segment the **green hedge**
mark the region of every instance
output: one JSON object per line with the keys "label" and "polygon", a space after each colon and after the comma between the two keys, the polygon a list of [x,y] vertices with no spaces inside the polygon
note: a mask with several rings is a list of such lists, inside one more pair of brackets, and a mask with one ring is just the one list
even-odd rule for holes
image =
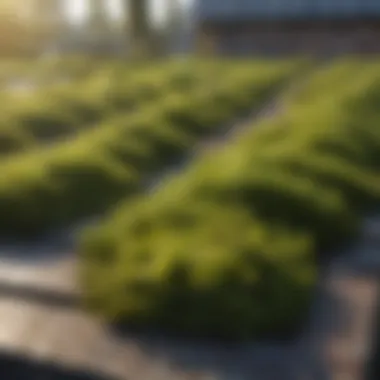
{"label": "green hedge", "polygon": [[232,339],[259,336],[270,331],[274,336],[290,332],[289,325],[296,324],[301,320],[300,316],[305,309],[309,290],[314,277],[313,261],[304,253],[313,253],[313,242],[306,234],[290,232],[279,226],[268,226],[252,222],[252,218],[247,211],[226,205],[222,208],[206,203],[187,203],[180,211],[166,209],[154,214],[153,218],[149,214],[125,222],[122,230],[113,230],[113,226],[87,235],[84,241],[86,249],[82,251],[83,268],[82,277],[85,288],[85,300],[92,310],[100,313],[111,321],[125,322],[136,327],[164,328],[172,332]]}
{"label": "green hedge", "polygon": [[[187,80],[182,89],[188,91],[210,75],[210,71],[201,69],[194,73],[187,67],[176,67],[170,63],[156,68],[144,69],[138,69],[132,74],[131,69],[117,70],[113,68],[99,70],[87,79],[67,84],[54,86],[50,88],[37,90],[35,94],[21,98],[12,96],[4,97],[5,109],[0,118],[0,132],[5,137],[9,130],[9,124],[14,125],[20,133],[16,134],[20,139],[19,143],[9,144],[0,153],[4,154],[26,148],[25,140],[30,141],[30,148],[42,142],[55,140],[77,132],[82,129],[94,127],[100,122],[120,113],[126,114],[128,110],[135,110],[142,105],[164,96],[172,91],[177,91],[177,80]],[[16,138],[12,132],[10,138],[13,142]]]}
{"label": "green hedge", "polygon": [[[171,61],[158,64],[155,68],[151,66],[135,67],[120,67],[116,64],[112,65],[110,63],[101,65],[90,75],[74,82],[42,88],[32,95],[20,96],[5,96],[3,93],[4,111],[0,117],[0,131],[5,139],[10,124],[19,131],[8,138],[15,143],[6,145],[4,151],[0,150],[0,154],[7,155],[11,152],[33,148],[45,141],[51,142],[91,127],[96,127],[100,122],[108,119],[117,114],[125,114],[129,111],[135,111],[143,105],[169,96],[171,92],[180,93],[190,92],[202,82],[211,83],[212,78],[218,79],[231,70],[247,70],[247,64],[235,64],[220,62],[184,62]],[[256,64],[258,70],[265,64]]]}
{"label": "green hedge", "polygon": [[[243,107],[237,107],[236,111],[225,113],[224,107],[220,107],[218,98],[220,94],[227,93],[237,99],[244,93],[251,96],[251,107],[259,106],[266,98],[266,88],[274,91],[282,85],[285,79],[295,74],[300,64],[296,62],[272,63],[262,64],[250,63],[215,67],[205,63],[205,71],[199,75],[205,79],[190,91],[184,91],[183,83],[166,98],[153,102],[131,114],[116,116],[94,130],[87,131],[74,140],[58,144],[49,149],[42,149],[29,154],[18,155],[1,162],[0,191],[0,233],[22,235],[39,233],[102,212],[108,207],[115,204],[116,200],[140,189],[148,174],[161,169],[167,164],[185,154],[197,139],[240,114]],[[208,110],[212,111],[213,118],[207,117]],[[242,101],[248,108],[248,101],[243,97]],[[214,76],[207,70],[214,67]],[[188,104],[194,105],[190,111]],[[202,70],[203,65],[195,70]],[[197,71],[195,77],[199,76]]]}
{"label": "green hedge", "polygon": [[[183,333],[239,339],[284,334],[296,329],[306,312],[317,269],[316,258],[355,236],[359,217],[367,205],[374,205],[380,195],[376,170],[368,165],[368,157],[375,157],[379,141],[363,138],[375,129],[380,110],[367,106],[374,103],[380,87],[378,65],[363,65],[363,70],[354,77],[349,70],[345,79],[339,78],[340,88],[334,90],[334,101],[323,93],[330,88],[330,80],[314,92],[309,104],[302,99],[290,106],[286,115],[275,120],[263,122],[262,128],[255,127],[238,137],[226,148],[199,158],[185,171],[162,185],[155,194],[127,200],[98,227],[88,229],[81,239],[82,277],[87,306],[112,321],[125,322],[131,325],[156,327]],[[340,157],[339,146],[350,148],[351,155]],[[325,75],[332,77],[328,70]]]}

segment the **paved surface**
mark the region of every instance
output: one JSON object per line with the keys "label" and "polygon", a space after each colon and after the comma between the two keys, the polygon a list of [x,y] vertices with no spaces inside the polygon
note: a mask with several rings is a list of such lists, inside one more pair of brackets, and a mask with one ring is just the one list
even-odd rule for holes
{"label": "paved surface", "polygon": [[316,367],[313,379],[350,380],[363,380],[370,360],[374,344],[373,340],[377,307],[379,294],[379,279],[380,271],[376,276],[371,273],[356,273],[355,269],[347,265],[343,260],[339,264],[333,265],[330,272],[321,280],[320,291],[311,314],[311,323],[300,344],[309,354],[309,358],[312,368]]}
{"label": "paved surface", "polygon": [[46,263],[40,264],[24,263],[20,262],[16,264],[11,261],[0,261],[0,290],[2,285],[6,285],[30,288],[47,288],[51,291],[70,293],[73,293],[78,291],[75,285],[76,267],[76,261],[73,259],[67,258],[69,259],[63,259],[56,262]]}
{"label": "paved surface", "polygon": [[41,362],[58,362],[67,366],[90,370],[94,373],[103,373],[111,378],[136,380],[219,379],[251,379],[253,374],[258,371],[273,370],[272,361],[277,358],[279,364],[285,367],[287,363],[280,347],[257,347],[253,346],[225,347],[218,345],[170,341],[164,339],[139,337],[135,336],[121,337],[106,330],[101,323],[77,310],[64,309],[38,305],[2,298],[0,302],[0,348],[11,353],[32,358]]}
{"label": "paved surface", "polygon": [[42,367],[49,363],[58,363],[65,368],[76,368],[117,380],[178,380],[182,379],[249,380],[294,380],[298,379],[333,380],[363,380],[362,374],[367,364],[372,343],[372,323],[379,290],[377,276],[359,273],[343,260],[336,260],[323,279],[312,311],[310,323],[301,339],[295,344],[251,344],[230,346],[207,342],[173,340],[161,337],[134,334],[122,335],[111,330],[92,316],[75,307],[37,302],[27,296],[15,298],[12,294],[0,294],[0,351],[32,359]]}

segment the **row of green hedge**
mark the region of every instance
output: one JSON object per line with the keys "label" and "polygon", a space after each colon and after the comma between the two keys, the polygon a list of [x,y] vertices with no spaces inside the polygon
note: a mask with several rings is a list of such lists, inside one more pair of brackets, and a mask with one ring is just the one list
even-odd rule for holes
{"label": "row of green hedge", "polygon": [[72,141],[56,145],[52,148],[18,156],[1,163],[0,180],[0,233],[21,235],[39,233],[48,229],[68,224],[81,218],[101,212],[121,198],[132,192],[138,191],[147,174],[159,169],[191,148],[195,141],[240,113],[243,109],[258,106],[288,78],[299,69],[299,62],[284,63],[236,64],[223,71],[224,75],[212,76],[194,91],[174,94],[152,104],[134,116],[118,117],[92,131],[88,131]]}
{"label": "row of green hedge", "polygon": [[[305,315],[316,273],[315,255],[340,244],[355,235],[358,214],[368,206],[377,202],[380,195],[377,166],[380,153],[380,134],[378,130],[380,91],[379,65],[362,64],[361,70],[353,77],[350,70],[339,81],[339,90],[328,81],[317,90],[309,89],[313,95],[309,103],[302,98],[291,106],[285,116],[263,122],[261,128],[253,128],[237,138],[222,150],[199,158],[184,172],[165,183],[156,194],[125,201],[101,226],[90,229],[83,235],[79,250],[82,261],[82,278],[87,306],[112,321],[125,322],[133,326],[157,327],[176,332],[239,339],[280,334],[295,330]],[[328,89],[333,89],[335,97],[325,96]],[[331,76],[330,70],[323,75]]]}
{"label": "row of green hedge", "polygon": [[164,96],[171,91],[189,91],[202,81],[206,81],[224,74],[231,65],[227,62],[197,62],[185,63],[174,61],[161,63],[154,67],[121,67],[116,64],[106,63],[101,67],[95,73],[85,80],[41,90],[29,97],[23,98],[12,96],[5,97],[1,99],[5,109],[0,118],[0,153],[6,154],[38,145],[42,141],[46,140],[51,141],[76,132],[80,129],[96,126],[99,121],[107,119],[116,113],[122,113]]}
{"label": "row of green hedge", "polygon": [[118,113],[124,113],[165,96],[172,91],[189,91],[214,73],[209,69],[201,67],[195,71],[187,67],[173,67],[173,64],[164,64],[156,68],[131,70],[127,69],[105,68],[92,75],[88,79],[40,90],[26,97],[14,96],[9,96],[2,99],[4,110],[0,117],[0,153],[7,154],[37,146],[42,142],[46,141],[50,142],[77,132],[82,129],[92,127]]}

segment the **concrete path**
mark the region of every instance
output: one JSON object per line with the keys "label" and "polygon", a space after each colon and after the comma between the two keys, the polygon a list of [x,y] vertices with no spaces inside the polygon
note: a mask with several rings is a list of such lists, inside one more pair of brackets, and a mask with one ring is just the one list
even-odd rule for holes
{"label": "concrete path", "polygon": [[[52,303],[48,300],[37,301],[25,293],[16,298],[12,292],[0,292],[0,351],[33,359],[35,363],[59,363],[67,368],[75,368],[99,374],[113,380],[161,380],[200,379],[229,380],[303,380],[364,380],[364,374],[372,347],[374,313],[379,294],[378,275],[358,272],[342,259],[334,262],[320,284],[309,324],[298,343],[268,344],[223,345],[211,342],[168,339],[164,337],[135,334],[123,335],[110,330],[100,321],[73,305]],[[13,280],[13,288],[17,286]]]}
{"label": "concrete path", "polygon": [[121,337],[107,330],[100,322],[78,310],[66,309],[20,302],[13,299],[1,298],[0,303],[0,348],[4,351],[31,358],[40,363],[55,362],[70,368],[78,368],[96,373],[101,373],[113,379],[133,380],[228,379],[252,379],[252,371],[264,371],[271,368],[271,361],[276,358],[286,365],[281,348],[248,346],[244,347],[223,347],[219,345],[169,341],[164,339],[139,337],[135,336]]}
{"label": "concrete path", "polygon": [[300,350],[306,352],[308,357],[304,371],[312,374],[308,378],[318,380],[364,380],[374,345],[373,337],[376,326],[377,310],[379,295],[379,285],[380,271],[375,275],[371,273],[356,273],[355,269],[348,265],[343,262],[333,264],[328,274],[321,280],[317,297],[311,315],[311,322],[300,343]]}

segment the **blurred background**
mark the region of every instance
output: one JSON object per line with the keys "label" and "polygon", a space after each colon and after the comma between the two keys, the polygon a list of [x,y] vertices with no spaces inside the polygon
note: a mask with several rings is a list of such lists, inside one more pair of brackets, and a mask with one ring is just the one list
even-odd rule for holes
{"label": "blurred background", "polygon": [[4,57],[15,56],[39,56],[82,53],[120,55],[131,54],[132,38],[147,38],[157,54],[164,54],[170,52],[182,52],[190,49],[192,29],[192,16],[193,0],[151,0],[147,1],[101,0],[5,0],[1,2],[0,14],[1,20],[0,54]]}
{"label": "blurred background", "polygon": [[148,53],[152,56],[198,52],[222,55],[285,55],[297,53],[327,56],[345,53],[374,53],[380,50],[377,42],[380,36],[378,21],[380,6],[377,1],[300,1],[296,0],[260,2],[256,1],[170,0],[24,0],[2,0],[0,12],[1,24],[0,51],[1,56],[53,56],[65,54],[91,54],[121,56],[134,56]]}

